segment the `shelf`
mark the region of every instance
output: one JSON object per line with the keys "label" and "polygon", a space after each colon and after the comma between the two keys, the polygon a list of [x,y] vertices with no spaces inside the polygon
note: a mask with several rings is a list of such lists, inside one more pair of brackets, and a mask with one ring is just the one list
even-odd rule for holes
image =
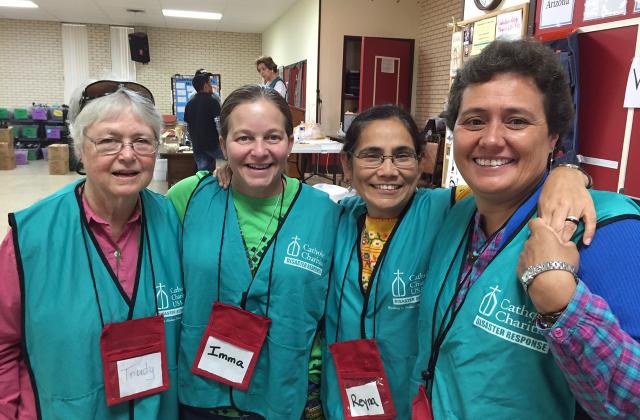
{"label": "shelf", "polygon": [[14,139],[14,142],[56,142],[67,143],[69,139],[64,137],[60,139],[52,139],[38,138],[34,139],[30,138],[25,138],[19,137]]}
{"label": "shelf", "polygon": [[21,119],[0,119],[0,122],[6,122],[12,124],[38,124],[43,123],[49,125],[66,125],[66,121],[54,120],[43,120]]}

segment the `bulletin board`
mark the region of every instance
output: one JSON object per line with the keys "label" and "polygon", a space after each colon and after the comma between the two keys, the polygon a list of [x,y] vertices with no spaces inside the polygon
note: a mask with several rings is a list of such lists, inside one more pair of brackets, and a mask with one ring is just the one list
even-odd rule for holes
{"label": "bulletin board", "polygon": [[[192,85],[193,75],[179,75],[177,74],[171,77],[172,101],[172,107],[173,113],[179,121],[184,121],[184,112],[186,105],[189,100],[196,92]],[[220,74],[213,74],[211,77],[211,81],[214,88],[220,95],[221,89],[221,81]]]}
{"label": "bulletin board", "polygon": [[[452,37],[450,71],[451,83],[459,67],[471,57],[480,53],[482,49],[495,39],[521,39],[527,35],[529,5],[526,3],[496,11],[464,21],[449,23],[452,28]],[[453,157],[453,134],[448,128],[443,149],[443,163],[442,186],[446,188],[466,184],[455,164]]]}

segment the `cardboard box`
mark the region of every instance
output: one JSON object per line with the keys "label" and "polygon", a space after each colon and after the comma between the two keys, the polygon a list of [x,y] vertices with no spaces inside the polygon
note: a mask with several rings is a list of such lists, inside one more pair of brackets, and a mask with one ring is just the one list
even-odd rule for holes
{"label": "cardboard box", "polygon": [[16,163],[14,148],[7,143],[0,143],[0,170],[11,170],[16,168]]}
{"label": "cardboard box", "polygon": [[69,146],[66,144],[53,144],[48,147],[48,157],[49,161],[58,161],[62,160],[66,161],[68,166],[69,156]]}
{"label": "cardboard box", "polygon": [[0,143],[5,143],[9,144],[12,149],[13,147],[13,139],[12,128],[0,128]]}
{"label": "cardboard box", "polygon": [[13,146],[7,143],[0,143],[0,157],[13,156],[14,156],[14,151]]}
{"label": "cardboard box", "polygon": [[7,156],[0,156],[0,170],[12,170],[16,168],[16,164],[15,155],[11,154],[13,155]]}
{"label": "cardboard box", "polygon": [[66,175],[69,171],[69,163],[68,159],[66,160],[53,160],[49,159],[49,175]]}

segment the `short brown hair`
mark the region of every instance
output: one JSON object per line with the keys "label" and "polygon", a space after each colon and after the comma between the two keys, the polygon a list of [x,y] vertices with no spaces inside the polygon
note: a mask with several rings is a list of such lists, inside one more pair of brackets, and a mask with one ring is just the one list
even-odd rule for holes
{"label": "short brown hair", "polygon": [[277,66],[271,56],[262,56],[256,60],[256,69],[260,64],[264,64],[266,67],[274,72],[277,72]]}

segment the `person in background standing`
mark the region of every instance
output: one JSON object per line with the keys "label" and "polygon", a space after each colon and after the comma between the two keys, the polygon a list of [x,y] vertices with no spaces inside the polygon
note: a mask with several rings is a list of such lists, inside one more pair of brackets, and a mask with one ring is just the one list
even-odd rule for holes
{"label": "person in background standing", "polygon": [[259,72],[264,81],[265,85],[269,88],[277,91],[283,98],[287,99],[287,88],[283,79],[279,76],[277,66],[270,56],[264,56],[256,60],[257,71]]}
{"label": "person in background standing", "polygon": [[214,171],[215,167],[215,158],[220,148],[218,140],[218,132],[215,119],[220,115],[221,106],[212,96],[213,89],[210,79],[211,74],[207,72],[200,72],[195,75],[192,81],[193,86],[197,92],[187,104],[184,118],[188,125],[189,134],[193,145],[194,159],[198,170]]}

